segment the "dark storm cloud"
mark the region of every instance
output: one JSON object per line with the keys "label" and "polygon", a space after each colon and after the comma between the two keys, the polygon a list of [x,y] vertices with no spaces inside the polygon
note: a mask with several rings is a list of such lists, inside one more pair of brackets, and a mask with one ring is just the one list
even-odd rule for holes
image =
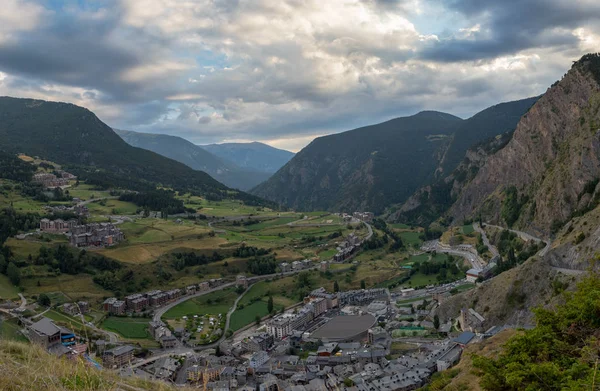
{"label": "dark storm cloud", "polygon": [[14,39],[0,44],[0,70],[11,74],[48,82],[99,90],[106,94],[108,99],[119,101],[135,101],[146,100],[153,97],[149,92],[149,87],[138,81],[124,81],[121,76],[124,71],[138,66],[142,66],[157,46],[156,42],[152,43],[144,42],[148,45],[142,48],[140,38],[131,31],[129,36],[118,30],[120,24],[119,13],[104,13],[94,16],[87,13],[56,13],[53,17],[45,19],[35,30],[19,32]]}
{"label": "dark storm cloud", "polygon": [[480,24],[480,31],[475,31],[466,38],[454,35],[440,37],[440,41],[430,43],[421,51],[420,56],[426,59],[443,62],[488,59],[532,48],[566,48],[576,45],[578,40],[572,33],[573,29],[589,24],[596,27],[600,20],[600,2],[594,1],[544,0],[506,0],[502,1],[486,0],[455,0],[451,1],[433,1],[460,13],[474,25]]}

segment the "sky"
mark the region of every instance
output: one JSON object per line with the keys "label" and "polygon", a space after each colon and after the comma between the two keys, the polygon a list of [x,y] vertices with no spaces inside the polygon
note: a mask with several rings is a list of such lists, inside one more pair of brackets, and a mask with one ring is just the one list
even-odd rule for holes
{"label": "sky", "polygon": [[573,62],[586,53],[600,51],[600,0],[64,0],[3,0],[0,15],[0,95],[70,102],[91,109],[106,123],[115,128],[180,136],[198,144],[239,141],[259,141],[296,152],[317,137],[427,110],[445,111],[464,118],[497,103],[538,95],[563,76]]}

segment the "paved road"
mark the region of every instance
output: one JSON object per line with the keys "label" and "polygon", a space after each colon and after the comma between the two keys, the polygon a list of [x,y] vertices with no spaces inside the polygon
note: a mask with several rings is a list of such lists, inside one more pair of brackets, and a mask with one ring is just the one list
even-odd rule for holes
{"label": "paved road", "polygon": [[480,223],[473,223],[473,228],[481,235],[484,245],[488,247],[489,250],[492,255],[492,258],[497,256],[500,254],[495,246],[491,244],[486,234],[486,233],[479,224]]}
{"label": "paved road", "polygon": [[126,368],[137,368],[148,364],[152,362],[165,357],[169,357],[172,355],[177,355],[192,354],[194,353],[193,349],[185,347],[176,348],[165,350],[160,354],[153,356],[131,365]]}
{"label": "paved road", "polygon": [[425,242],[421,248],[424,251],[429,252],[434,251],[459,256],[466,259],[471,263],[472,267],[477,270],[481,270],[485,268],[486,263],[476,252],[472,252],[454,247],[447,246],[441,244],[439,240],[433,240],[435,241]]}
{"label": "paved road", "polygon": [[27,299],[20,293],[18,294],[21,300],[21,305],[20,303],[19,309],[24,310],[27,304]]}
{"label": "paved road", "polygon": [[486,224],[487,226],[503,230],[508,230],[514,233],[519,236],[522,240],[526,241],[530,241],[532,240],[538,242],[544,242],[545,246],[542,250],[538,252],[537,256],[544,256],[549,250],[552,243],[548,240],[536,237],[530,234],[525,232],[507,228],[495,225],[490,224]]}
{"label": "paved road", "polygon": [[571,275],[576,276],[574,275],[579,275],[587,273],[587,271],[586,270],[572,269],[563,268],[555,267],[550,267],[554,270],[567,275]]}
{"label": "paved road", "polygon": [[78,206],[83,206],[93,202],[104,200],[113,199],[117,199],[120,197],[118,196],[107,196],[109,197],[95,198],[84,201],[79,202],[77,205]]}
{"label": "paved road", "polygon": [[[224,289],[235,286],[235,282],[231,282],[219,286],[212,289],[196,293],[192,295],[185,296],[177,300],[155,310],[153,317],[153,321],[159,321],[161,318],[167,311],[175,306],[193,298]],[[266,275],[250,277],[248,279],[249,284],[251,283],[255,283],[259,281],[271,278],[278,277],[293,275],[305,271],[309,271],[318,269],[320,265],[317,265],[312,267],[299,270],[282,273],[277,273]]]}
{"label": "paved road", "polygon": [[[526,232],[520,231],[499,226],[490,224],[486,224],[487,226],[498,229],[506,229],[514,233],[519,236],[522,240],[527,241],[532,241],[541,242],[545,243],[545,247],[537,253],[538,256],[543,257],[547,254],[551,247],[551,243],[550,240],[540,238]],[[585,274],[587,270],[573,269],[563,268],[551,266],[552,269],[561,273],[568,275],[578,275]]]}
{"label": "paved road", "polygon": [[371,226],[371,225],[364,221],[363,222],[367,228],[369,233],[365,239],[365,241],[369,240],[373,235],[373,230]]}

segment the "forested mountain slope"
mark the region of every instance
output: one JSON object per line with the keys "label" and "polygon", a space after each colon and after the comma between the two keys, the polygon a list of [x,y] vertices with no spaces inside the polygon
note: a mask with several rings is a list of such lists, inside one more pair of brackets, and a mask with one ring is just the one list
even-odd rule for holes
{"label": "forested mountain slope", "polygon": [[225,160],[233,163],[238,166],[249,170],[272,174],[278,170],[294,157],[294,153],[284,150],[272,147],[263,143],[257,142],[249,143],[229,143],[202,145],[200,147]]}
{"label": "forested mountain slope", "polygon": [[266,173],[254,170],[242,169],[232,162],[226,161],[198,146],[180,137],[160,134],[153,134],[114,129],[115,132],[129,144],[133,146],[155,152],[161,155],[182,163],[195,170],[204,171],[220,182],[230,187],[243,190],[247,190],[266,180],[271,175]]}
{"label": "forested mountain slope", "polygon": [[0,148],[13,153],[24,153],[45,158],[67,166],[71,170],[91,183],[118,186],[136,190],[154,189],[157,185],[171,187],[176,190],[191,191],[213,198],[235,197],[245,200],[250,203],[263,204],[263,200],[241,192],[234,192],[202,171],[196,171],[180,163],[146,150],[130,146],[89,110],[72,104],[49,102],[38,100],[0,97]]}
{"label": "forested mountain slope", "polygon": [[[522,100],[495,105],[466,120],[438,112],[423,112],[414,116],[395,119],[387,122],[317,139],[301,151],[284,167],[265,183],[252,190],[256,194],[291,207],[310,209],[351,210],[363,209],[379,212],[394,203],[402,203],[420,187],[438,182],[454,170],[464,158],[468,148],[484,140],[513,130],[521,117],[538,98],[529,98]],[[446,210],[452,203],[449,190],[444,192],[448,200],[444,201]]]}
{"label": "forested mountain slope", "polygon": [[403,200],[418,187],[431,180],[454,131],[463,121],[459,118],[445,113],[429,111],[337,134],[317,138],[301,151],[287,164],[266,182],[253,189],[253,193],[290,207],[306,210],[326,209],[335,211],[368,210],[381,212],[386,205]]}

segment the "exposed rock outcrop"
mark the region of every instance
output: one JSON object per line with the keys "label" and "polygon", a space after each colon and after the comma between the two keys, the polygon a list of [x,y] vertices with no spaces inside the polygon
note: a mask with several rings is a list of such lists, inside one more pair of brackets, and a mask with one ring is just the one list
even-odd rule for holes
{"label": "exposed rock outcrop", "polygon": [[507,188],[514,186],[519,194],[515,205],[519,208],[517,226],[548,235],[570,219],[577,210],[586,186],[600,177],[600,85],[594,72],[600,61],[600,57],[586,56],[575,64],[560,82],[554,84],[521,119],[511,140],[506,147],[490,157],[461,195],[450,211],[453,218],[458,221],[481,212],[486,220],[499,223],[503,218],[501,211]]}

